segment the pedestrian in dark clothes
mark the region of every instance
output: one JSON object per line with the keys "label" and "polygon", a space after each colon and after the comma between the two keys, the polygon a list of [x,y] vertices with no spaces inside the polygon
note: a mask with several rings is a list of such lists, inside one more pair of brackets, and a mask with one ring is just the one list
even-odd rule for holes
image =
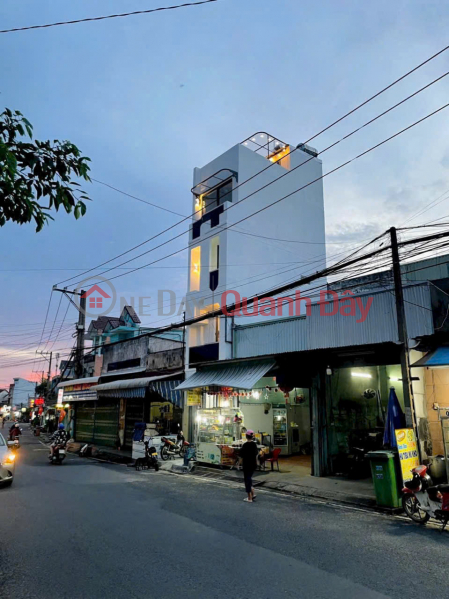
{"label": "pedestrian in dark clothes", "polygon": [[256,444],[254,441],[254,434],[252,430],[248,430],[246,433],[246,441],[242,446],[239,456],[240,462],[242,465],[246,492],[248,493],[248,497],[243,500],[247,502],[252,502],[255,498],[255,493],[252,484],[252,477],[257,465],[257,461],[258,449]]}

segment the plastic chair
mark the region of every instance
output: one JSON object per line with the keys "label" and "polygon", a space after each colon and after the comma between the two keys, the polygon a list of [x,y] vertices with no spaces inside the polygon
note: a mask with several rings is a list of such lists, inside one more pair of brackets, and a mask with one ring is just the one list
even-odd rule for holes
{"label": "plastic chair", "polygon": [[271,469],[273,472],[274,468],[274,463],[278,464],[277,465],[277,469],[279,472],[279,464],[278,460],[279,456],[281,453],[281,448],[276,448],[273,450],[273,454],[271,458],[267,458],[264,463],[264,466],[267,462],[272,464],[271,465]]}

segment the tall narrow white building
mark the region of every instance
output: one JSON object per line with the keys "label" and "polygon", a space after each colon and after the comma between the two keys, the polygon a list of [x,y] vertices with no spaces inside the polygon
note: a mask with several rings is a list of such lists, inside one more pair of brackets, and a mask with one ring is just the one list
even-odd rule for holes
{"label": "tall narrow white building", "polygon": [[[243,298],[274,288],[325,266],[325,228],[322,177],[322,164],[313,149],[303,145],[296,148],[264,132],[260,132],[236,145],[203,167],[194,169],[193,204],[193,218],[189,241],[189,266],[186,317],[191,318]],[[188,367],[193,368],[199,363],[232,358],[232,324],[247,324],[263,319],[286,317],[297,307],[287,303],[273,309],[273,305],[259,306],[259,314],[249,315],[254,309],[249,305],[244,316],[211,318],[189,327],[187,335],[186,360]],[[306,303],[301,301],[301,311],[305,312]],[[307,294],[307,288],[301,288],[302,296]]]}

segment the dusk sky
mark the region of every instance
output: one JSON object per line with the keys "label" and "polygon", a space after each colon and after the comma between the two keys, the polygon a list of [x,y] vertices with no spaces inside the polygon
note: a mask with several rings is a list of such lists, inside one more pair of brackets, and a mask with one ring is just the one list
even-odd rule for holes
{"label": "dusk sky", "polygon": [[[69,139],[91,158],[92,177],[138,197],[186,216],[190,211],[193,168],[203,165],[256,131],[265,131],[294,145],[312,136],[352,108],[448,44],[449,14],[442,1],[385,2],[328,1],[306,3],[295,0],[220,0],[216,3],[158,13],[0,35],[1,74],[0,105],[21,111],[32,122],[36,139]],[[0,387],[8,385],[17,375],[36,380],[46,367],[44,361],[32,363],[39,342],[52,286],[137,245],[181,218],[94,183],[83,186],[91,197],[86,216],[77,221],[62,211],[38,234],[32,225],[7,224],[0,231],[1,254]],[[328,254],[333,254],[403,222],[440,196],[443,201],[410,222],[415,225],[449,214],[448,109],[324,180]],[[1,29],[153,8],[172,3],[159,0],[84,0],[18,0],[0,5]],[[322,156],[324,173],[448,102],[449,76],[377,122]],[[444,53],[358,112],[310,143],[320,150],[449,70],[449,52]],[[183,253],[114,281],[118,295],[128,298],[143,296],[156,300],[157,289],[173,289],[180,298],[185,293],[187,253]],[[58,338],[54,342],[68,304],[63,297],[56,324],[52,328],[60,297],[54,293],[47,322],[40,348],[69,353],[77,312],[71,306]],[[138,267],[186,245],[186,236],[128,265]],[[142,319],[145,325],[171,322],[154,313]],[[185,224],[174,229],[173,235],[187,229]],[[270,265],[261,265],[259,273],[270,269]]]}

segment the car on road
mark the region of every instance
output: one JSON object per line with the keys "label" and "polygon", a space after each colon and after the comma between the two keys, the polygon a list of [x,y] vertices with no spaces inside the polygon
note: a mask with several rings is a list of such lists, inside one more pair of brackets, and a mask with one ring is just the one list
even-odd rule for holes
{"label": "car on road", "polygon": [[15,454],[11,452],[2,434],[0,434],[0,486],[8,486],[12,484],[14,478],[15,466]]}

